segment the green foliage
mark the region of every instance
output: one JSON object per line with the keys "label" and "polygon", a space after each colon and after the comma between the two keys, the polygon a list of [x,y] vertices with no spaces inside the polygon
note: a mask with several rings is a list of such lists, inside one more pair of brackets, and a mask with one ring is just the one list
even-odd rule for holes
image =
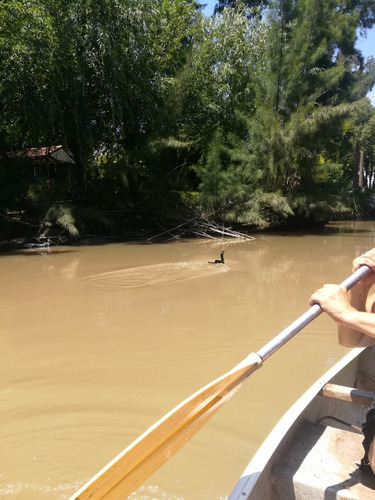
{"label": "green foliage", "polygon": [[269,224],[273,216],[284,218],[293,213],[288,202],[281,192],[265,192],[261,186],[262,171],[255,166],[250,154],[242,148],[242,143],[232,136],[225,141],[221,132],[217,132],[210,146],[204,167],[198,173],[202,181],[199,187],[201,194],[201,200],[202,210],[208,212],[212,216],[228,222],[265,226]]}
{"label": "green foliage", "polygon": [[25,208],[25,201],[24,201],[28,191],[30,178],[28,174],[30,170],[30,166],[24,163],[16,163],[9,160],[0,161],[0,184],[2,188],[0,191],[0,207],[10,209]]}
{"label": "green foliage", "polygon": [[334,220],[351,217],[355,214],[347,192],[346,195],[347,204],[343,202],[343,196],[335,195],[328,192],[319,197],[316,195],[308,195],[296,196],[293,200],[292,206],[295,214],[301,216],[306,219],[310,218],[318,222],[326,222],[329,220]]}
{"label": "green foliage", "polygon": [[[261,57],[253,60],[249,89],[252,93],[251,107],[241,109],[241,113],[236,113],[237,120],[230,119],[231,129],[243,143],[236,146],[239,151],[242,146],[243,158],[237,163],[233,163],[233,155],[227,155],[232,160],[224,162],[219,149],[209,150],[206,163],[199,173],[201,180],[202,202],[222,217],[249,222],[282,219],[293,213],[320,220],[348,213],[348,205],[341,202],[343,195],[342,188],[348,180],[348,164],[353,170],[353,158],[349,159],[349,149],[342,146],[343,136],[348,133],[345,128],[350,116],[362,107],[361,100],[374,83],[375,69],[371,61],[365,66],[354,46],[357,28],[372,21],[368,2],[357,2],[351,5],[335,2],[301,0],[297,3],[290,0],[275,0],[270,3],[270,9],[262,23],[266,50],[260,53]],[[258,174],[250,179],[241,176],[241,167]],[[222,149],[228,138],[228,132],[225,140],[221,139]]]}
{"label": "green foliage", "polygon": [[75,237],[79,236],[81,231],[85,230],[87,233],[87,229],[93,222],[95,227],[107,227],[111,224],[107,217],[105,217],[101,211],[94,207],[82,207],[65,204],[54,203],[47,211],[41,223],[39,235],[44,237],[59,233],[65,232],[70,236]]}
{"label": "green foliage", "polygon": [[198,141],[199,147],[206,147],[218,126],[224,131],[236,131],[244,133],[236,117],[236,109],[251,113],[254,108],[254,93],[253,84],[255,77],[260,75],[265,48],[264,35],[264,27],[254,10],[252,19],[247,18],[250,11],[241,4],[235,9],[225,9],[222,15],[207,19],[203,17],[197,25],[187,63],[179,75],[171,102],[172,108],[172,116],[175,116],[183,139]]}
{"label": "green foliage", "polygon": [[[43,223],[44,227],[49,228],[54,224],[60,226],[63,230],[67,231],[69,235],[74,236],[78,236],[79,232],[75,224],[75,219],[73,215],[73,211],[71,207],[58,204],[51,207],[47,212],[44,219]],[[47,234],[45,232],[44,236]]]}
{"label": "green foliage", "polygon": [[[372,191],[375,122],[374,113],[365,96],[375,83],[375,59],[364,60],[355,47],[357,33],[375,24],[375,8],[373,0],[274,0],[263,2],[252,0],[218,0],[216,14],[210,18],[202,15],[199,2],[191,0],[3,0],[0,4],[0,151],[0,180],[7,187],[0,200],[2,206],[29,210],[73,234],[91,220],[92,200],[101,210],[125,210],[145,203],[161,216],[169,203],[188,202],[222,221],[263,225],[297,215],[320,219],[349,213],[346,193],[349,187],[357,197],[356,173],[359,152],[364,150],[366,190]],[[47,186],[31,176],[24,166],[10,166],[5,153],[18,149],[61,144],[74,156],[73,178]],[[59,202],[67,199],[86,199],[73,205]]]}
{"label": "green foliage", "polygon": [[[359,16],[355,11],[349,18],[348,13],[324,1],[312,2],[302,0],[297,3],[284,1],[272,2],[270,15],[267,19],[268,27],[267,43],[268,51],[263,78],[258,84],[256,113],[250,121],[250,137],[249,146],[254,161],[263,171],[262,186],[269,192],[280,191],[290,199],[304,199],[307,204],[306,214],[311,215],[315,211],[319,220],[324,212],[327,216],[336,214],[345,207],[336,200],[337,185],[344,179],[343,163],[337,160],[337,143],[335,139],[342,134],[345,122],[358,106],[357,100],[365,95],[369,88],[367,84],[374,81],[374,68],[368,68],[368,74],[364,74],[354,49],[354,45]],[[312,201],[311,186],[319,186],[323,182],[326,193],[322,199],[316,190],[317,202]],[[301,193],[309,193],[310,199],[300,197]],[[324,202],[329,208],[322,211]]]}
{"label": "green foliage", "polygon": [[261,6],[263,8],[264,8],[269,4],[269,0],[218,0],[218,1],[215,7],[215,13],[217,12],[221,12],[226,8],[230,7],[234,8],[238,6],[238,4],[242,3],[243,4],[250,8]]}
{"label": "green foliage", "polygon": [[26,146],[44,144],[64,143],[75,157],[78,184],[86,186],[89,181],[88,165],[93,162],[96,152],[101,149],[111,149],[117,144],[132,148],[138,146],[148,128],[154,126],[154,117],[162,101],[167,80],[183,65],[189,43],[190,31],[196,12],[196,3],[182,0],[166,0],[155,2],[148,0],[80,0],[73,2],[66,0],[31,0],[27,1],[3,2],[0,7],[1,26],[5,28],[0,34],[0,45],[2,56],[0,63],[0,94],[4,115],[12,126],[5,129],[11,135],[16,134],[19,145]]}

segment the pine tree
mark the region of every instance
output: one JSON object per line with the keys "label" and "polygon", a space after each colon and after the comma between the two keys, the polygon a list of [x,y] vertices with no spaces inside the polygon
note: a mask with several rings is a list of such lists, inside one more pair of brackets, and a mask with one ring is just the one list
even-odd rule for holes
{"label": "pine tree", "polygon": [[357,30],[360,24],[360,12],[341,8],[342,2],[321,0],[312,1],[308,0],[279,0],[271,3],[271,9],[266,21],[268,26],[268,50],[263,78],[258,81],[256,114],[251,118],[249,147],[255,163],[261,167],[263,175],[261,184],[266,192],[282,192],[288,199],[291,207],[296,213],[301,211],[311,216],[316,212],[318,218],[322,219],[322,206],[327,207],[327,217],[344,209],[339,194],[341,188],[342,168],[335,160],[332,145],[336,136],[341,133],[345,118],[351,113],[359,99],[364,97],[375,80],[375,66],[368,67],[365,72],[360,56],[354,48]]}

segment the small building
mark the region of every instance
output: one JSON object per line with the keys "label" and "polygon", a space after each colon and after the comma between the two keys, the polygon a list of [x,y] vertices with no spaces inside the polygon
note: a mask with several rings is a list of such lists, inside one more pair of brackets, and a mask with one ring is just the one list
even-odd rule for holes
{"label": "small building", "polygon": [[64,177],[69,178],[71,177],[70,166],[75,164],[73,157],[64,149],[62,145],[37,148],[32,148],[21,151],[13,152],[8,153],[8,157],[14,160],[21,160],[29,164],[33,169],[33,176],[38,179],[43,180],[48,184],[54,179]]}

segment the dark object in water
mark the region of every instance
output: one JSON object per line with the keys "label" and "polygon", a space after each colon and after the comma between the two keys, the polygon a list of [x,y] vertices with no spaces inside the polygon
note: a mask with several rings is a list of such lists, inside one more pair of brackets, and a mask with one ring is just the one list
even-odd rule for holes
{"label": "dark object in water", "polygon": [[207,263],[214,264],[225,264],[224,257],[224,252],[226,251],[222,251],[220,255],[221,256],[220,260],[218,259],[217,259],[214,261],[210,261]]}

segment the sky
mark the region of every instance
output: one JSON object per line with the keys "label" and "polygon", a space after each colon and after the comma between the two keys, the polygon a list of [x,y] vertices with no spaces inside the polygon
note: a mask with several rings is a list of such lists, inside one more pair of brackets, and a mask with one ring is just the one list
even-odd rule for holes
{"label": "sky", "polygon": [[[374,28],[368,32],[366,38],[362,37],[357,40],[356,47],[361,51],[363,56],[366,58],[370,56],[375,56],[375,28]],[[217,0],[199,0],[202,5],[207,4],[203,11],[207,16],[211,16],[213,13],[215,5],[217,2]],[[375,104],[375,86],[369,96],[374,106]]]}

